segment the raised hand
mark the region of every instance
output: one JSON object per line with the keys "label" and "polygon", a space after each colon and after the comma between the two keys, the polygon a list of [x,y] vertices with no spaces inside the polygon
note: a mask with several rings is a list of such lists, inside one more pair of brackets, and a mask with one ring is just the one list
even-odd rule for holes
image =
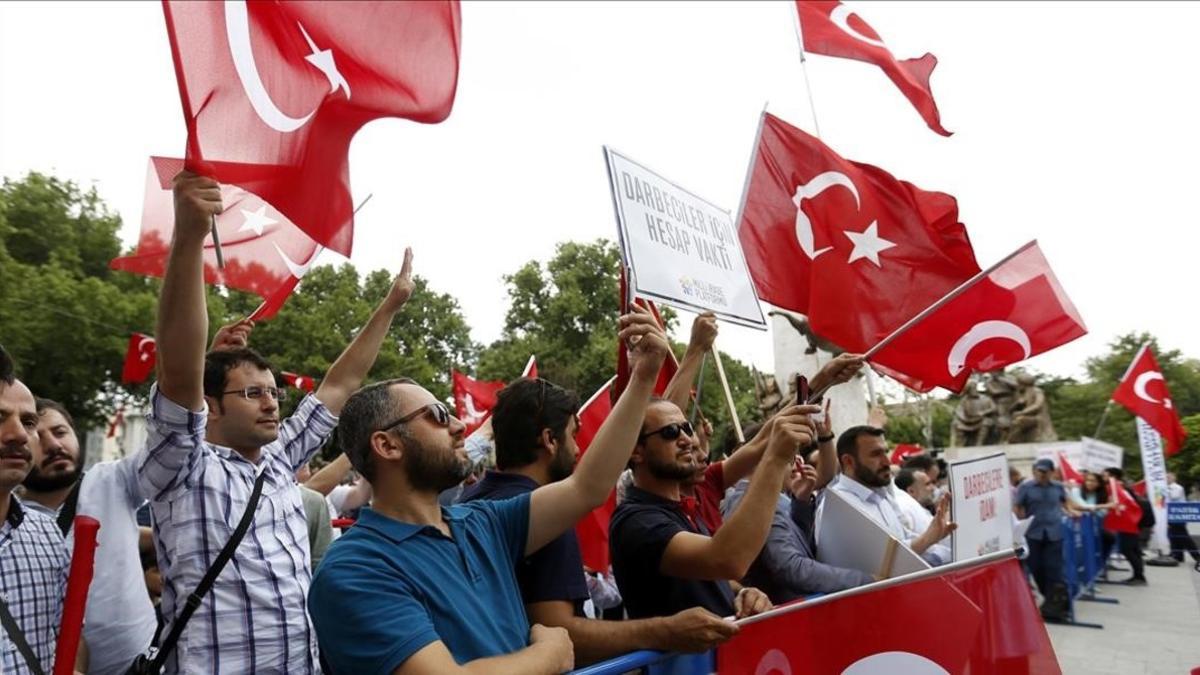
{"label": "raised hand", "polygon": [[716,315],[710,312],[705,312],[694,318],[688,348],[703,351],[709,351],[712,347],[718,334],[718,325]]}
{"label": "raised hand", "polygon": [[388,311],[397,312],[404,306],[411,297],[415,287],[412,277],[412,263],[413,255],[411,247],[406,247],[404,254],[401,270],[395,278],[383,305]]}
{"label": "raised hand", "polygon": [[220,213],[223,209],[220,192],[220,186],[215,180],[185,170],[176,175],[173,180],[175,219],[174,237],[203,240],[211,230],[213,216]]}
{"label": "raised hand", "polygon": [[209,351],[223,351],[247,348],[250,334],[254,326],[254,322],[248,319],[243,319],[236,322],[221,326],[214,335]]}
{"label": "raised hand", "polygon": [[657,377],[669,349],[669,345],[666,334],[649,311],[641,306],[634,304],[630,313],[620,317],[618,324],[618,343],[628,345],[631,375],[635,377],[653,379]]}
{"label": "raised hand", "polygon": [[[797,499],[802,501],[808,499],[812,494],[817,486],[818,478],[818,472],[814,466],[806,464],[799,464],[794,472],[789,484],[789,492]],[[802,461],[798,458],[797,463]]]}
{"label": "raised hand", "polygon": [[926,532],[930,537],[933,542],[939,541],[957,529],[957,524],[951,520],[950,510],[951,496],[944,493],[938,501],[935,515],[933,520],[928,527]]}
{"label": "raised hand", "polygon": [[842,353],[823,366],[811,380],[810,384],[812,391],[816,392],[838,384],[847,382],[860,371],[865,363],[861,354]]}
{"label": "raised hand", "polygon": [[816,405],[806,404],[789,406],[773,417],[772,422],[771,436],[768,440],[767,453],[774,456],[793,457],[798,449],[810,445],[817,434],[809,415],[819,412],[821,408]]}
{"label": "raised hand", "polygon": [[823,410],[823,414],[815,415],[813,419],[818,433],[818,437],[827,437],[833,435],[833,425],[831,417],[831,399],[826,399]]}

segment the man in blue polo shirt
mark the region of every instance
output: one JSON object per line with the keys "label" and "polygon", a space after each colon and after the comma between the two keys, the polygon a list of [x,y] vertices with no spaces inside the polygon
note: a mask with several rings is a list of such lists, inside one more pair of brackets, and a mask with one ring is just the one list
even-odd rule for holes
{"label": "man in blue polo shirt", "polygon": [[[531,623],[567,628],[579,663],[590,663],[640,649],[695,652],[707,651],[736,633],[735,625],[702,608],[692,608],[664,617],[625,621],[588,620],[583,613],[583,604],[589,597],[579,545],[574,530],[570,528],[559,537],[517,564],[515,577]],[[578,427],[578,396],[545,380],[521,378],[499,391],[492,414],[497,470],[491,471],[464,494],[464,501],[506,499],[531,492],[541,486],[567,479],[572,473],[578,452],[574,437]]]}
{"label": "man in blue polo shirt", "polygon": [[630,347],[631,381],[572,476],[504,501],[481,500],[447,507],[438,505],[438,493],[465,478],[470,467],[463,440],[464,427],[435,396],[409,380],[390,380],[362,388],[348,400],[338,424],[342,447],[354,466],[374,487],[373,507],[363,510],[356,526],[331,546],[311,585],[310,608],[322,652],[333,673],[390,673],[413,675],[464,672],[509,673],[559,673],[573,668],[573,648],[565,630],[536,625],[530,630],[513,570],[518,562],[557,538],[608,497],[635,444],[641,417],[668,348],[665,334],[645,309],[619,319],[619,340]]}

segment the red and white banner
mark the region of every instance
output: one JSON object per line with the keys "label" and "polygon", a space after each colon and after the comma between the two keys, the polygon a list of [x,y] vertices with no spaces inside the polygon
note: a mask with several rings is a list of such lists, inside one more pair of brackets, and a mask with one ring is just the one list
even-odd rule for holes
{"label": "red and white banner", "polygon": [[485,420],[490,413],[496,402],[496,395],[506,384],[502,381],[479,381],[452,369],[452,387],[455,404],[456,415],[466,426],[466,435],[473,433]]}
{"label": "red and white banner", "polygon": [[167,0],[163,7],[187,130],[187,165],[190,170],[242,188],[266,200],[319,243],[347,256],[351,253],[353,212],[349,186],[348,152],[352,136],[367,122],[382,117],[399,117],[426,123],[440,122],[449,115],[457,87],[461,20],[458,1],[388,2],[198,2]]}
{"label": "red and white banner", "polygon": [[1149,345],[1145,344],[1139,350],[1113,394],[1112,399],[1125,407],[1135,416],[1144,420],[1160,434],[1165,441],[1167,456],[1173,455],[1179,451],[1185,441],[1187,435],[1181,423],[1179,415],[1173,404],[1163,373]]}
{"label": "red and white banner", "polygon": [[286,385],[307,393],[312,393],[315,388],[315,380],[310,376],[305,376],[282,370],[281,375]]}
{"label": "red and white banner", "polygon": [[892,465],[901,465],[906,458],[923,454],[924,452],[922,446],[915,444],[902,444],[897,444],[890,455],[889,460]]}
{"label": "red and white banner", "polygon": [[1139,530],[1138,524],[1142,516],[1141,507],[1120,482],[1110,477],[1108,486],[1109,496],[1109,501],[1116,503],[1116,507],[1109,510],[1103,521],[1104,529],[1115,532],[1131,534],[1138,534]]}
{"label": "red and white banner", "polygon": [[122,382],[128,384],[135,384],[143,382],[153,374],[156,362],[156,343],[155,338],[141,333],[135,333],[130,336],[122,371]]}
{"label": "red and white banner", "polygon": [[905,375],[927,389],[938,385],[954,392],[962,391],[973,371],[992,371],[1047,351],[1087,334],[1086,326],[1034,240],[1027,244],[991,268],[978,275],[912,319],[867,353],[867,358]]}
{"label": "red and white banner", "polygon": [[916,59],[897,60],[877,32],[860,17],[852,8],[837,1],[798,0],[796,4],[799,15],[804,50],[811,53],[853,59],[873,64],[882,69],[914,107],[932,130],[946,137],[952,134],[941,125],[939,112],[931,90],[930,77],[937,64],[937,58],[929,53]]}
{"label": "red and white banner", "polygon": [[1059,466],[1062,474],[1063,481],[1067,483],[1072,483],[1081,487],[1084,482],[1084,476],[1076,470],[1072,464],[1068,460],[1066,456],[1062,451],[1057,453]]}
{"label": "red and white banner", "polygon": [[[220,284],[261,296],[265,303],[250,317],[255,320],[267,319],[275,314],[311,266],[321,249],[312,239],[264,200],[234,185],[226,184],[220,189],[224,210],[215,220],[225,264],[224,270],[218,268],[215,247],[211,239],[204,245],[204,279],[210,285]],[[110,268],[148,276],[163,277],[174,227],[174,206],[171,178],[183,169],[184,160],[151,156],[147,172],[141,230],[134,254],[113,259]]]}
{"label": "red and white banner", "polygon": [[970,673],[974,675],[1006,675],[1012,673],[1061,674],[1057,659],[1019,563],[1010,551],[788,605],[739,623],[742,630],[717,650],[717,671],[723,675],[787,675],[807,673],[866,675]]}
{"label": "red and white banner", "polygon": [[[609,523],[616,506],[615,488],[604,504],[591,512],[576,524],[576,533],[584,565],[593,571],[607,572],[610,563],[609,540]],[[586,452],[598,431],[611,412],[613,404],[611,394],[615,378],[608,381],[583,404],[578,412],[579,424],[575,438],[579,451],[580,458]]]}

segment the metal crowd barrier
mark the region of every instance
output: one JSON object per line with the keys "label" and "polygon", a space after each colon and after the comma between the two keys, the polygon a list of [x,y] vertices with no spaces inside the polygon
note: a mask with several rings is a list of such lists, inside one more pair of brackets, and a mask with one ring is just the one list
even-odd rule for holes
{"label": "metal crowd barrier", "polygon": [[1118,599],[1099,597],[1096,591],[1096,581],[1105,568],[1105,556],[1107,552],[1102,550],[1100,518],[1092,513],[1087,513],[1075,518],[1064,518],[1062,522],[1063,534],[1064,581],[1068,587],[1069,605],[1068,624],[1082,627],[1103,628],[1101,624],[1089,623],[1077,621],[1075,617],[1075,604],[1076,600],[1117,604]]}

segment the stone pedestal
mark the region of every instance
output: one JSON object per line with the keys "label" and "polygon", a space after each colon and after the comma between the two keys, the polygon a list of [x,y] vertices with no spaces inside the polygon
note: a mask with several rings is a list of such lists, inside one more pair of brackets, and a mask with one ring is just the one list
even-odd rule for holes
{"label": "stone pedestal", "polygon": [[[788,401],[795,401],[795,394],[792,390],[795,376],[799,374],[811,379],[821,367],[833,358],[832,354],[819,350],[812,355],[804,353],[809,347],[807,340],[789,324],[787,320],[779,316],[771,316],[771,327],[774,349],[774,374],[776,382]],[[849,427],[866,423],[868,411],[868,398],[864,375],[860,375],[849,382],[832,388],[825,396],[831,401],[831,414],[833,419],[834,433],[839,434]]]}

